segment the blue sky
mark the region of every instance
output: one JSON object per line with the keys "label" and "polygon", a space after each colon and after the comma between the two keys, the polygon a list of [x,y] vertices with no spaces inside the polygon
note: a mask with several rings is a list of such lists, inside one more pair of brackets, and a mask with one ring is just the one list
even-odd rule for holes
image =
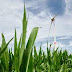
{"label": "blue sky", "polygon": [[[28,23],[27,36],[28,37],[32,29],[32,28],[37,26],[42,27],[39,31],[37,39],[41,39],[47,37],[48,37],[48,33],[50,22],[50,13],[53,16],[57,14],[58,12],[58,16],[57,16],[55,21],[56,27],[56,35],[59,36],[72,36],[72,1],[70,0],[26,0],[26,4],[27,16],[27,18],[29,13],[29,19]],[[19,37],[21,32],[22,26],[21,28],[22,24],[23,11],[24,5],[24,1],[22,0],[0,0],[0,33],[2,33],[2,31],[5,35],[8,41],[8,37],[9,39],[14,35],[14,31],[16,27],[17,28],[18,34],[18,39]],[[50,35],[53,36],[53,32],[52,30]],[[1,34],[0,37],[1,39]]]}
{"label": "blue sky", "polygon": [[33,7],[29,7],[28,10],[29,10],[36,14],[40,13],[41,11],[47,9],[45,10],[49,10],[52,14],[56,14],[57,13],[61,15],[64,14],[66,6],[66,4],[65,0],[59,0],[61,1],[57,0],[35,0],[37,1],[33,0],[28,1],[30,0],[27,1],[29,2],[33,2],[34,4],[34,6]]}
{"label": "blue sky", "polygon": [[61,1],[57,0],[48,0],[47,3],[47,7],[49,8],[50,12],[53,12],[51,13],[56,14],[58,11],[58,15],[63,15],[65,11],[66,5],[66,4],[65,0],[59,0]]}
{"label": "blue sky", "polygon": [[[37,26],[41,26],[42,28],[42,30],[41,28],[39,32],[41,33],[38,34],[40,38],[43,38],[48,36],[48,32],[50,23],[50,14],[53,16],[57,14],[59,16],[57,16],[55,21],[56,27],[56,35],[59,36],[72,36],[72,32],[71,34],[72,28],[72,23],[71,25],[72,21],[71,18],[72,20],[72,13],[71,15],[72,11],[72,7],[71,9],[72,3],[72,1],[70,0],[59,0],[61,1],[57,0],[35,0],[37,1],[33,0],[28,0],[26,1],[27,11],[28,11],[30,16],[31,16],[30,19],[30,23],[32,23],[33,25],[33,23]],[[51,31],[51,36],[53,36],[53,31]],[[31,21],[32,20],[34,21]]]}

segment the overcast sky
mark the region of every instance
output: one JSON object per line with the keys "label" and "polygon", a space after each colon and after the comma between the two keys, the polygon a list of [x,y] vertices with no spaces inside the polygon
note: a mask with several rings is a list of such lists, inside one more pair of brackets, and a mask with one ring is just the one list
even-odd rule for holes
{"label": "overcast sky", "polygon": [[[55,19],[56,29],[56,35],[59,36],[72,36],[72,0],[26,0],[25,3],[26,3],[26,7],[28,22],[27,37],[28,37],[33,27],[39,26],[37,27],[41,27],[43,28],[39,29],[39,31],[37,39],[41,39],[47,37],[48,37],[49,28],[50,22],[50,13],[53,16],[57,14],[56,21]],[[19,38],[22,28],[22,20],[23,16],[24,2],[23,0],[0,0],[0,34],[3,32],[8,40],[9,39],[14,35],[14,32],[15,28],[17,29],[17,33]],[[51,35],[50,33],[51,37],[53,35],[53,31],[51,29]],[[1,39],[1,35],[0,36]]]}

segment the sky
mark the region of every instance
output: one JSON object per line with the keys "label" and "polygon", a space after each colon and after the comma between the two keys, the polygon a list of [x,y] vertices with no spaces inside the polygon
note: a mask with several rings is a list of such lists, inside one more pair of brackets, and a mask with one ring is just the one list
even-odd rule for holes
{"label": "sky", "polygon": [[[32,29],[32,28],[37,27],[43,27],[41,28],[40,28],[38,33],[37,40],[38,40],[48,37],[49,27],[51,22],[50,18],[51,20],[51,15],[52,17],[55,16],[57,13],[57,16],[55,20],[56,30],[56,36],[72,36],[72,0],[25,0],[27,1],[21,0],[0,0],[0,34],[3,33],[4,33],[6,40],[8,40],[12,37],[14,36],[15,27],[17,30],[18,38],[19,40],[19,37],[22,31],[21,32],[22,28],[22,23],[24,4],[25,1],[27,15],[28,21],[27,34],[27,38],[28,38]],[[51,30],[50,36],[53,36],[53,26]],[[0,41],[1,39],[1,34],[0,36]]]}

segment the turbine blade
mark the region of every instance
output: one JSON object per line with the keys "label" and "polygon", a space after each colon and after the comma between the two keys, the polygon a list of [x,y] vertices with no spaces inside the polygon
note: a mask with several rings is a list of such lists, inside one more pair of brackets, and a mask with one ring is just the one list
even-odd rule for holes
{"label": "turbine blade", "polygon": [[59,9],[54,17],[55,19],[56,17],[56,15],[57,17],[60,10]]}
{"label": "turbine blade", "polygon": [[58,14],[56,14],[53,18],[55,19]]}
{"label": "turbine blade", "polygon": [[51,20],[50,28],[49,29],[49,33],[50,33],[52,22]]}
{"label": "turbine blade", "polygon": [[51,19],[52,19],[52,16],[50,12],[48,10],[48,13]]}

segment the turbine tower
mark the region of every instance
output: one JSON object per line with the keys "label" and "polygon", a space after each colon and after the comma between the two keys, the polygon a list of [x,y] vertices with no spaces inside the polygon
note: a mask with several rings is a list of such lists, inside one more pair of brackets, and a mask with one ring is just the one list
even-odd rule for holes
{"label": "turbine tower", "polygon": [[56,14],[53,18],[51,15],[52,14],[49,14],[51,18],[50,29],[49,27],[49,32],[48,36],[49,36],[51,29],[52,24],[53,25],[54,37],[54,47],[56,50],[56,32],[55,23],[55,19],[57,15]]}

